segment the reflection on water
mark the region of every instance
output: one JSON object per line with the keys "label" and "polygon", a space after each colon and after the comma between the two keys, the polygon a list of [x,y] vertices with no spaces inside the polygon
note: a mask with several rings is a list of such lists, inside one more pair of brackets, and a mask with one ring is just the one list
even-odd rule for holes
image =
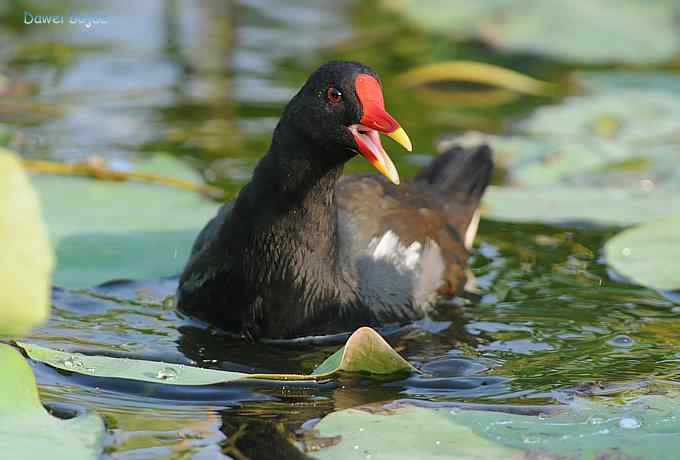
{"label": "reflection on water", "polygon": [[[95,154],[113,158],[164,151],[187,158],[204,172],[206,178],[232,192],[240,189],[268,142],[280,109],[311,69],[330,58],[352,58],[376,67],[384,79],[388,107],[410,132],[417,154],[431,153],[434,138],[457,129],[494,130],[543,101],[525,98],[510,106],[493,110],[460,109],[419,99],[395,86],[394,75],[433,56],[503,60],[478,46],[442,45],[371,3],[251,0],[237,1],[106,1],[94,13],[105,15],[110,23],[87,31],[66,27],[23,27],[14,22],[12,12],[49,7],[21,1],[0,8],[0,72],[14,82],[0,102],[0,122],[15,132],[9,143],[27,155],[72,160]],[[75,375],[34,364],[43,398],[51,406],[66,413],[92,407],[104,416],[111,433],[106,453],[115,458],[181,457],[208,458],[234,454],[235,445],[258,458],[289,448],[287,440],[305,422],[338,409],[407,397],[422,401],[544,404],[553,402],[554,392],[648,379],[677,377],[680,321],[671,301],[653,292],[613,281],[597,253],[613,230],[504,224],[484,221],[480,230],[480,248],[472,261],[480,296],[443,303],[430,321],[389,334],[391,345],[428,374],[386,384],[355,377],[321,384],[235,383],[203,387],[178,387]],[[34,342],[52,347],[115,356],[125,356],[246,372],[309,372],[338,347],[338,343],[261,343],[248,345],[177,314],[167,296],[173,294],[176,278],[137,283],[117,282],[86,291],[53,290],[53,318],[31,336]],[[512,63],[545,77],[560,71],[560,67],[526,59]],[[404,176],[413,174],[423,155],[406,158],[394,153]],[[83,10],[77,3],[50,2],[49,10]],[[361,162],[350,164],[350,171],[365,167]]]}

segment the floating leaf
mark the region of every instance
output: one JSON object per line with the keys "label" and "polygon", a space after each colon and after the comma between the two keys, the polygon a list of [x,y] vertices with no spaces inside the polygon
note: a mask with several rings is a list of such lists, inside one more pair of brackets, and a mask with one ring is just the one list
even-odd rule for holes
{"label": "floating leaf", "polygon": [[485,63],[469,61],[449,61],[425,65],[411,69],[398,77],[399,82],[405,86],[416,86],[431,83],[447,81],[458,81],[483,84],[493,86],[531,95],[545,95],[550,94],[555,90],[553,85],[524,75],[516,71]]}
{"label": "floating leaf", "polygon": [[532,187],[490,187],[485,195],[482,212],[485,217],[496,220],[520,222],[571,223],[579,224],[590,222],[606,225],[629,225],[659,218],[671,214],[680,214],[680,202],[671,198],[680,194],[680,187],[657,189],[651,191],[588,187],[574,187],[559,185],[549,185]]}
{"label": "floating leaf", "polygon": [[0,241],[2,245],[0,252],[0,278],[2,285],[0,292],[0,335],[22,335],[47,318],[49,311],[50,276],[54,265],[53,256],[47,237],[47,231],[42,220],[39,200],[23,169],[19,158],[10,151],[0,148]]}
{"label": "floating leaf", "polygon": [[338,459],[353,458],[360,454],[362,458],[381,459],[427,459],[442,458],[475,459],[499,458],[520,460],[528,458],[549,460],[558,458],[581,459],[609,458],[676,459],[677,434],[680,429],[680,404],[676,396],[655,396],[642,396],[629,403],[623,404],[597,402],[576,398],[563,410],[540,416],[521,415],[488,411],[461,409],[452,405],[436,408],[415,406],[407,402],[394,403],[380,410],[374,407],[349,409],[333,413],[323,418],[315,428],[322,438],[341,436],[341,442],[313,453],[318,459]]}
{"label": "floating leaf", "polygon": [[623,231],[607,242],[605,246],[605,252],[607,263],[618,272],[628,278],[645,286],[661,290],[680,290],[680,225],[680,216],[652,222]]}
{"label": "floating leaf", "polygon": [[[57,256],[57,266],[54,276],[54,283],[66,287],[88,287],[116,278],[148,279],[174,275],[180,272],[189,255],[190,248],[202,225],[215,215],[219,205],[196,193],[160,185],[129,182],[111,182],[79,177],[36,175],[32,181],[42,199],[51,240]],[[160,155],[138,165],[143,171],[149,162],[165,174],[200,181],[200,177],[179,160]]]}
{"label": "floating leaf", "polygon": [[675,0],[594,0],[587,2],[565,2],[561,0],[487,0],[483,2],[471,2],[463,0],[382,0],[384,4],[427,30],[451,36],[456,39],[473,39],[482,40],[491,46],[505,51],[525,54],[529,53],[577,62],[596,63],[617,61],[633,63],[652,63],[669,61],[680,53],[680,42],[678,38],[678,25],[674,20],[678,8]]}
{"label": "floating leaf", "polygon": [[26,343],[18,342],[17,345],[21,347],[32,360],[39,361],[59,369],[100,378],[124,378],[132,380],[177,385],[206,385],[231,381],[246,378],[247,374],[193,367],[184,365],[142,360],[101,356],[64,352]]}
{"label": "floating leaf", "polygon": [[579,75],[579,82],[594,90],[596,94],[568,98],[562,104],[539,109],[520,125],[513,135],[502,136],[468,133],[443,142],[442,149],[453,142],[465,145],[487,143],[494,149],[497,166],[506,171],[507,185],[491,188],[484,198],[484,210],[487,217],[502,220],[557,223],[564,222],[594,222],[604,224],[627,225],[680,213],[680,203],[672,199],[680,190],[680,128],[679,77],[675,75],[631,74],[627,72],[596,73]]}
{"label": "floating leaf", "polygon": [[87,413],[71,419],[63,420],[51,416],[42,406],[32,371],[19,352],[7,345],[0,344],[0,360],[3,372],[0,381],[0,444],[3,458],[18,460],[42,458],[75,460],[100,458],[105,427],[101,419],[95,413]]}
{"label": "floating leaf", "polygon": [[[611,86],[607,86],[607,80],[604,75],[596,73],[591,79],[588,74],[579,75],[578,81],[586,85],[595,79],[600,82],[594,93],[583,96],[575,96],[566,98],[561,105],[538,108],[520,127],[521,131],[533,137],[553,141],[568,140],[572,142],[595,139],[618,142],[627,147],[641,149],[672,143],[678,144],[678,131],[680,127],[680,91],[671,94],[667,88],[658,86],[666,83],[658,75],[644,74],[639,76],[638,87],[620,85],[621,74],[612,71],[609,75],[612,81]],[[669,83],[680,84],[680,75],[660,74],[666,76]]]}
{"label": "floating leaf", "polygon": [[59,369],[100,378],[123,378],[140,381],[178,385],[207,385],[245,379],[286,380],[290,381],[303,380],[327,380],[342,372],[352,372],[379,375],[406,373],[417,371],[412,366],[390,347],[378,333],[371,328],[363,327],[354,332],[345,345],[325,361],[310,375],[288,374],[249,374],[200,368],[177,364],[122,358],[88,355],[59,351],[28,343],[17,343],[32,359]]}

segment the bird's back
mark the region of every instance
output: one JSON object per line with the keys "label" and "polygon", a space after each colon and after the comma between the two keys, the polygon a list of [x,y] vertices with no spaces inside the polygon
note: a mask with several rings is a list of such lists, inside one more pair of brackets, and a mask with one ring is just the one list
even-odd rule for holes
{"label": "bird's back", "polygon": [[460,291],[466,279],[466,264],[469,246],[476,230],[476,218],[481,197],[490,180],[493,167],[490,150],[485,146],[474,149],[455,147],[440,155],[412,181],[396,186],[375,175],[346,175],[338,182],[337,191],[340,250],[340,259],[347,273],[353,274],[361,302],[377,310],[384,319],[414,319],[422,316],[430,305],[439,297],[454,295]]}

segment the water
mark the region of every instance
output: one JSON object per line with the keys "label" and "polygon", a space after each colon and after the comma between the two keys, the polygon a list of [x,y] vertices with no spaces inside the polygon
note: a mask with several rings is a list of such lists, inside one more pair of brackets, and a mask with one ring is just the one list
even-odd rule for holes
{"label": "water", "polygon": [[[416,155],[408,157],[393,148],[395,161],[405,177],[413,174],[440,134],[469,129],[496,131],[547,100],[522,98],[517,104],[493,110],[457,109],[416,97],[395,87],[393,76],[431,56],[470,58],[503,63],[503,59],[480,47],[458,45],[449,49],[374,5],[333,2],[332,6],[304,0],[282,3],[263,0],[237,2],[103,2],[97,12],[119,27],[96,26],[86,31],[67,27],[21,27],[5,17],[0,24],[0,72],[26,83],[31,90],[0,102],[0,122],[17,131],[10,144],[29,156],[65,160],[80,159],[95,154],[117,161],[162,150],[184,158],[203,172],[207,180],[233,193],[243,185],[266,146],[281,107],[315,65],[332,58],[352,58],[373,65],[385,79],[386,104],[414,139]],[[477,297],[443,303],[430,322],[388,336],[391,345],[429,374],[383,384],[349,376],[329,383],[237,383],[200,387],[182,387],[71,375],[38,364],[34,365],[44,403],[65,413],[95,408],[104,418],[111,434],[107,439],[106,456],[123,459],[165,456],[212,458],[220,452],[230,455],[228,438],[239,432],[255,456],[264,438],[286,450],[287,433],[294,433],[304,424],[330,412],[362,404],[408,397],[431,402],[548,404],[558,394],[596,394],[642,387],[652,378],[677,379],[680,320],[669,297],[610,278],[599,249],[618,229],[524,225],[482,221],[472,265],[480,292]],[[342,343],[246,344],[180,316],[164,298],[172,293],[176,280],[168,279],[142,285],[119,283],[89,291],[71,292],[56,288],[53,292],[53,313],[49,323],[34,332],[31,341],[56,348],[246,372],[308,373]],[[557,78],[566,71],[562,65],[524,57],[512,66],[546,79]],[[153,293],[154,302],[137,302],[138,289]],[[177,378],[173,368],[157,372],[159,381]],[[635,429],[638,420],[622,418],[620,427]],[[369,168],[360,159],[349,166],[351,171]]]}

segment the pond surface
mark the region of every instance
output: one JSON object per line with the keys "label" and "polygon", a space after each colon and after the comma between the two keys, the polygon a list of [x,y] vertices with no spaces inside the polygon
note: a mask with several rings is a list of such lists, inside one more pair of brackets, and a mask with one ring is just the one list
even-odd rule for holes
{"label": "pond surface", "polygon": [[[408,131],[416,150],[410,158],[391,148],[403,177],[413,175],[440,135],[468,130],[502,132],[537,106],[555,101],[525,97],[504,107],[459,109],[408,93],[395,86],[394,76],[418,64],[446,58],[485,60],[513,68],[550,81],[565,78],[567,65],[528,57],[520,59],[496,55],[480,44],[442,43],[371,2],[337,2],[321,6],[309,0],[282,3],[269,0],[248,0],[240,2],[124,1],[102,2],[100,10],[86,12],[105,16],[109,23],[92,28],[23,26],[5,10],[0,28],[0,71],[24,83],[25,90],[0,105],[0,123],[13,132],[10,145],[30,157],[71,160],[97,155],[123,163],[133,158],[163,151],[179,156],[200,170],[208,181],[224,188],[231,197],[247,180],[254,165],[267,146],[280,109],[317,64],[334,58],[357,59],[376,68],[385,82],[386,105]],[[389,333],[387,340],[412,363],[432,374],[384,384],[357,378],[321,384],[234,383],[204,387],[182,387],[87,378],[34,364],[44,403],[58,411],[98,410],[110,431],[105,453],[112,458],[214,458],[220,451],[229,456],[229,438],[245,424],[252,455],[278,444],[282,450],[304,423],[334,411],[366,403],[411,398],[430,401],[540,404],[553,403],[558,394],[607,392],[643,386],[652,379],[676,379],[680,360],[680,307],[659,293],[617,280],[602,261],[602,246],[619,228],[525,225],[482,220],[472,265],[480,294],[443,303],[430,320]],[[54,288],[52,318],[32,335],[31,341],[59,349],[171,362],[246,372],[308,373],[344,341],[246,344],[179,315],[165,298],[174,292],[175,278],[149,282],[120,282],[81,292]],[[78,5],[55,3],[48,8],[65,11]],[[359,160],[348,167],[350,171],[369,169]],[[32,8],[20,0],[11,12]]]}

